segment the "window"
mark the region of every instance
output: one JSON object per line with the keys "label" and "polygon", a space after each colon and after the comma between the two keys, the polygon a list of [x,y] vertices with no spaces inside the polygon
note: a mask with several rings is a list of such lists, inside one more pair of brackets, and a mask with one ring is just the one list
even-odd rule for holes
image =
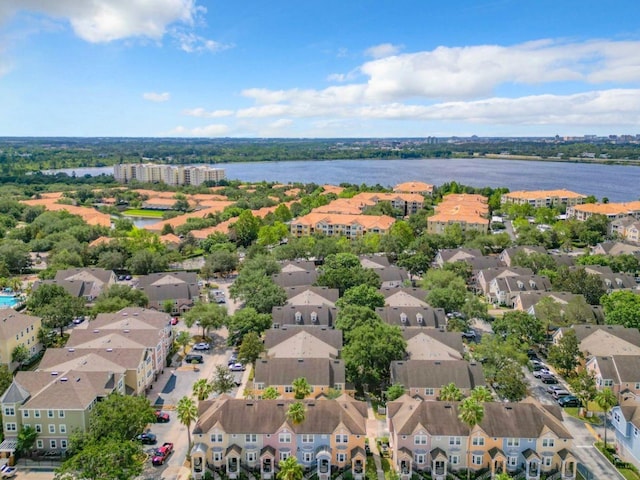
{"label": "window", "polygon": [[518,456],[509,456],[508,459],[508,466],[513,467],[517,465]]}
{"label": "window", "polygon": [[222,459],[222,452],[213,452],[213,461],[216,462],[220,462]]}
{"label": "window", "polygon": [[66,432],[66,425],[64,424],[60,424],[59,427],[59,431],[61,434],[65,434]]}
{"label": "window", "polygon": [[520,440],[516,438],[508,438],[507,441],[507,447],[519,447],[520,443]]}
{"label": "window", "polygon": [[614,416],[615,421],[618,422],[620,421],[620,417],[618,413],[619,412],[615,412],[613,416]]}
{"label": "window", "polygon": [[245,443],[256,443],[257,441],[257,434],[245,434]]}
{"label": "window", "polygon": [[15,411],[14,407],[5,407],[4,410],[4,416],[15,416]]}
{"label": "window", "polygon": [[282,443],[291,443],[291,434],[289,433],[280,433],[279,436],[279,442]]}
{"label": "window", "polygon": [[338,463],[342,463],[346,462],[346,454],[344,453],[337,453],[336,458],[336,459]]}
{"label": "window", "polygon": [[29,418],[30,415],[28,410],[23,410],[22,413],[23,418]]}
{"label": "window", "polygon": [[50,434],[55,434],[56,430],[56,429],[55,425],[51,424],[48,425],[48,430]]}
{"label": "window", "polygon": [[303,434],[301,437],[301,442],[304,443],[313,443],[314,441],[314,435],[312,434]]}
{"label": "window", "polygon": [[416,435],[414,439],[414,443],[417,445],[426,445],[427,441],[427,436],[425,435]]}
{"label": "window", "polygon": [[542,446],[545,447],[554,447],[555,445],[555,439],[551,438],[544,438],[542,441]]}
{"label": "window", "polygon": [[58,413],[58,417],[60,418],[64,418],[65,416],[65,411],[63,410],[59,410]]}
{"label": "window", "polygon": [[472,445],[475,446],[484,446],[485,444],[485,438],[483,437],[473,437],[472,440]]}
{"label": "window", "polygon": [[449,458],[449,463],[452,465],[458,465],[460,461],[460,457],[457,455],[450,455]]}
{"label": "window", "polygon": [[425,396],[434,396],[435,394],[435,389],[433,388],[425,388]]}
{"label": "window", "polygon": [[257,383],[255,384],[256,390],[264,390],[265,386],[265,384],[263,383]]}
{"label": "window", "polygon": [[62,449],[66,449],[67,447],[67,440],[62,439],[60,442],[60,445]]}
{"label": "window", "polygon": [[39,410],[35,410],[34,413],[34,417],[36,418],[40,418],[41,416],[41,414]]}
{"label": "window", "polygon": [[42,433],[42,425],[40,424],[36,424],[35,427],[36,432],[38,433]]}
{"label": "window", "polygon": [[280,461],[283,461],[290,457],[290,452],[288,451],[280,451],[279,455],[280,459]]}
{"label": "window", "polygon": [[52,449],[56,449],[57,447],[57,441],[55,440],[50,440],[50,448]]}
{"label": "window", "polygon": [[459,437],[449,437],[449,445],[452,446],[457,446],[461,445],[461,438]]}
{"label": "window", "polygon": [[43,440],[39,439],[37,439],[36,444],[36,448],[41,449],[45,448],[44,447]]}
{"label": "window", "polygon": [[348,443],[348,435],[344,434],[337,434],[335,437],[336,444],[337,443]]}
{"label": "window", "polygon": [[610,387],[613,386],[613,380],[611,379],[604,379],[603,381],[603,385],[606,387]]}
{"label": "window", "polygon": [[286,393],[293,393],[293,386],[289,385],[288,385],[284,387],[285,394]]}
{"label": "window", "polygon": [[246,461],[249,462],[255,462],[256,460],[256,451],[246,452]]}
{"label": "window", "polygon": [[222,443],[223,441],[223,435],[220,433],[213,433],[215,434],[211,434],[211,442],[214,443]]}
{"label": "window", "polygon": [[5,423],[5,430],[8,432],[13,432],[17,431],[17,427],[16,423]]}
{"label": "window", "polygon": [[423,454],[415,454],[414,459],[415,463],[420,464],[424,464],[425,462],[425,455]]}
{"label": "window", "polygon": [[544,466],[551,466],[553,457],[549,456],[545,456],[544,458],[543,456],[543,462]]}
{"label": "window", "polygon": [[48,410],[47,413],[47,417],[50,418],[54,418],[54,411],[52,410]]}
{"label": "window", "polygon": [[636,390],[640,389],[640,383],[635,383],[635,388]]}
{"label": "window", "polygon": [[483,460],[483,456],[481,455],[474,455],[476,454],[472,455],[472,464],[475,465],[482,465]]}
{"label": "window", "polygon": [[311,452],[304,452],[303,455],[303,459],[302,459],[304,463],[309,463],[313,461],[313,453]]}

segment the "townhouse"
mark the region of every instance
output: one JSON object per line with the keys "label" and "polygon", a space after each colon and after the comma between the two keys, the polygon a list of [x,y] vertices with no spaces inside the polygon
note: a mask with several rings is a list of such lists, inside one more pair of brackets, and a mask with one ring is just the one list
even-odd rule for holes
{"label": "townhouse", "polygon": [[91,302],[97,298],[101,293],[105,291],[112,285],[116,283],[117,277],[113,271],[100,268],[75,268],[57,271],[54,279],[35,283],[33,287],[35,291],[41,284],[54,284],[59,285],[65,289],[71,296],[82,298],[87,302]]}
{"label": "townhouse", "polygon": [[541,246],[518,246],[504,249],[499,256],[500,260],[503,261],[506,266],[510,267],[513,260],[516,255],[523,253],[527,255],[536,254],[548,254],[547,250]]}
{"label": "townhouse", "polygon": [[583,267],[570,267],[571,269],[582,268],[590,275],[596,275],[601,279],[603,286],[607,291],[609,293],[615,290],[632,289],[636,287],[635,276],[619,272],[613,272],[610,266],[591,265],[587,265]]}
{"label": "townhouse", "polygon": [[272,307],[272,326],[276,329],[286,325],[295,326],[301,326],[303,325],[320,327],[333,327],[337,314],[337,308],[324,305],[288,305]]}
{"label": "townhouse", "polygon": [[314,284],[317,279],[318,275],[317,271],[315,269],[312,271],[283,271],[277,274],[272,275],[272,280],[278,285],[284,288],[300,286],[310,286]]}
{"label": "townhouse", "polygon": [[559,206],[561,205],[568,206],[572,206],[582,204],[587,199],[586,195],[563,189],[558,190],[519,191],[510,192],[502,195],[501,200],[501,204],[528,204],[535,208]]}
{"label": "townhouse", "polygon": [[264,342],[265,352],[267,357],[298,359],[299,358],[338,358],[343,344],[343,336],[341,330],[322,327],[292,326],[294,327],[284,326],[278,329],[270,329],[265,332]]}
{"label": "townhouse", "polygon": [[468,396],[473,388],[477,386],[487,386],[481,365],[475,362],[468,362],[464,360],[408,360],[406,361],[395,361],[391,363],[390,372],[391,385],[402,385],[405,389],[405,393],[411,397],[427,400],[438,400],[442,387],[452,383],[460,389],[463,395]]}
{"label": "townhouse", "polygon": [[387,405],[387,419],[390,435],[390,446],[393,451],[392,462],[401,479],[409,480],[414,472],[426,472],[435,480],[445,480],[449,473],[468,468],[476,472],[487,472],[492,478],[499,472],[520,475],[527,480],[539,480],[542,474],[548,476],[559,471],[559,478],[567,480],[576,478],[577,461],[571,452],[572,437],[563,425],[561,409],[555,405],[545,406],[529,401],[517,403],[483,403],[484,419],[471,429],[459,419],[460,404],[456,402],[422,401],[405,395]]}
{"label": "townhouse", "polygon": [[58,371],[21,371],[16,374],[12,383],[0,399],[3,417],[3,426],[4,440],[0,446],[0,450],[13,455],[17,446],[17,434],[25,424],[33,427],[38,434],[35,445],[36,450],[44,450],[62,456],[69,446],[69,437],[76,431],[84,431],[88,429],[90,412],[97,402],[114,392],[125,394],[124,374],[120,371],[82,371],[71,369]]}
{"label": "townhouse", "polygon": [[607,356],[592,356],[586,363],[586,369],[593,374],[596,381],[596,388],[600,390],[606,387],[610,388],[617,396],[620,399],[624,397],[632,397],[637,398],[640,393],[640,355],[620,355],[615,354]]}
{"label": "townhouse", "polygon": [[471,259],[483,256],[482,252],[478,249],[465,248],[461,247],[460,248],[450,249],[442,249],[438,251],[435,257],[434,261],[441,269],[445,263],[449,263]]}
{"label": "townhouse", "polygon": [[624,460],[640,468],[640,404],[636,398],[621,401],[619,405],[613,407],[611,411],[611,421],[615,434],[615,443],[616,453]]}
{"label": "townhouse", "polygon": [[254,394],[259,398],[267,387],[274,387],[282,398],[294,399],[293,381],[298,378],[305,378],[313,390],[308,397],[317,398],[326,395],[330,389],[343,392],[347,390],[344,361],[330,358],[277,358],[259,359],[255,363],[253,390]]}
{"label": "townhouse", "polygon": [[604,315],[601,306],[595,306],[589,305],[583,295],[579,294],[574,294],[567,292],[545,291],[522,291],[516,296],[513,302],[513,309],[526,312],[534,316],[536,315],[536,308],[539,302],[545,298],[549,298],[559,305],[561,313],[564,313],[566,306],[570,303],[577,305],[581,305],[585,310],[590,309],[591,315],[583,320],[587,323],[602,323],[604,320]]}
{"label": "townhouse", "polygon": [[33,316],[20,313],[11,308],[0,309],[0,364],[6,365],[11,372],[19,365],[12,361],[12,355],[15,349],[19,346],[25,347],[30,356],[36,355],[43,348],[38,339],[38,332],[42,326],[42,322],[40,317]]}
{"label": "townhouse", "polygon": [[630,216],[636,219],[640,219],[640,201],[632,201],[634,202],[616,203],[604,203],[584,204],[572,206],[567,208],[567,218],[574,218],[579,221],[585,221],[593,215],[605,215],[609,220],[613,220]]}
{"label": "townhouse", "polygon": [[640,245],[633,245],[626,243],[615,241],[610,242],[602,242],[597,244],[592,250],[593,255],[598,254],[616,256],[624,254],[634,255],[640,259]]}
{"label": "townhouse", "polygon": [[351,239],[359,237],[369,233],[386,234],[395,222],[394,218],[383,215],[362,215],[319,213],[313,212],[293,220],[290,223],[291,234],[297,237],[313,235],[314,234],[322,234],[326,236],[333,236],[340,235]]}
{"label": "townhouse", "polygon": [[305,418],[301,423],[293,423],[287,415],[287,410],[294,400],[249,400],[235,399],[222,395],[216,399],[200,402],[198,419],[193,430],[193,447],[191,451],[193,479],[203,479],[207,470],[224,471],[229,479],[239,478],[241,468],[251,470],[265,480],[275,479],[280,462],[292,456],[302,465],[307,475],[316,474],[319,480],[329,480],[333,472],[350,471],[355,480],[364,480],[366,461],[365,445],[367,410],[366,403],[357,401],[346,395],[333,400],[304,400]]}
{"label": "townhouse", "polygon": [[326,287],[321,287],[301,285],[284,288],[287,295],[287,304],[296,306],[309,305],[325,305],[328,307],[335,307],[335,304],[339,297],[339,290]]}
{"label": "townhouse", "polygon": [[640,355],[640,331],[636,328],[630,328],[619,325],[574,325],[567,328],[561,328],[556,331],[553,336],[553,343],[557,344],[567,330],[571,329],[575,332],[579,345],[580,349],[586,360],[593,356],[609,356],[613,351],[618,355]]}
{"label": "townhouse", "polygon": [[482,292],[486,297],[489,293],[489,287],[491,283],[495,278],[514,277],[520,276],[533,275],[533,271],[529,268],[519,267],[491,267],[489,268],[481,269],[475,276],[475,288],[477,292]]}
{"label": "townhouse", "polygon": [[354,196],[351,200],[356,202],[369,203],[376,205],[381,202],[389,202],[393,208],[401,211],[403,216],[414,214],[424,207],[424,196],[417,193],[383,193],[363,192]]}
{"label": "townhouse", "polygon": [[631,242],[640,243],[640,220],[631,216],[620,218],[615,220],[610,223],[610,233],[618,238]]}
{"label": "townhouse", "polygon": [[505,305],[509,307],[513,307],[517,296],[522,292],[533,291],[550,291],[552,287],[550,281],[547,277],[539,275],[525,275],[521,276],[509,276],[497,277],[492,280],[489,286],[489,291],[486,297],[488,302],[498,305]]}
{"label": "townhouse", "polygon": [[440,308],[433,308],[429,306],[420,306],[416,307],[410,306],[404,306],[400,307],[394,306],[376,307],[376,314],[386,323],[403,328],[421,328],[446,329],[447,319],[444,309]]}
{"label": "townhouse", "polygon": [[200,296],[200,292],[196,273],[176,271],[177,272],[163,272],[140,276],[138,282],[138,289],[144,292],[147,296],[149,300],[149,308],[164,312],[167,304],[172,303],[172,309],[171,314],[176,315],[181,314],[191,309]]}
{"label": "townhouse", "polygon": [[408,359],[415,360],[448,361],[449,360],[462,360],[464,353],[464,347],[461,336],[459,332],[445,332],[440,330],[411,328],[402,331],[403,336],[407,343],[406,351]]}
{"label": "townhouse", "polygon": [[399,288],[382,288],[378,291],[385,297],[385,306],[398,307],[408,306],[417,307],[429,307],[425,300],[428,293],[426,290],[413,287],[403,287]]}

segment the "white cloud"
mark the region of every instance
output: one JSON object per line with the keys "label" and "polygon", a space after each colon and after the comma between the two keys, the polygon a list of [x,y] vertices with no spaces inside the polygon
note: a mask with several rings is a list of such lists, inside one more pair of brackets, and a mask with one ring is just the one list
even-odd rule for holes
{"label": "white cloud", "polygon": [[157,93],[155,92],[145,92],[147,93],[143,93],[143,98],[146,100],[153,102],[165,102],[169,100],[170,98],[170,93],[168,92]]}
{"label": "white cloud", "polygon": [[364,51],[365,55],[377,59],[395,55],[403,48],[399,45],[394,45],[390,43],[385,43],[379,45],[373,46]]}
{"label": "white cloud", "polygon": [[191,109],[185,109],[182,113],[187,116],[202,118],[218,118],[232,116],[235,112],[232,110],[221,110],[207,111],[201,107]]}
{"label": "white cloud", "polygon": [[172,34],[179,44],[180,49],[188,53],[193,53],[210,52],[214,53],[232,48],[232,45],[225,44],[201,37],[192,32],[188,32],[174,31]]}
{"label": "white cloud", "polygon": [[6,18],[20,10],[41,14],[68,21],[77,36],[89,42],[96,43],[105,42],[132,37],[144,37],[160,41],[170,24],[179,23],[191,26],[202,11],[202,7],[196,7],[196,0],[31,0],[3,0],[3,9],[0,14]]}
{"label": "white cloud", "polygon": [[170,131],[168,135],[178,136],[201,137],[215,137],[226,136],[230,130],[228,126],[223,124],[212,124],[207,126],[191,128],[190,129],[183,126],[179,126]]}

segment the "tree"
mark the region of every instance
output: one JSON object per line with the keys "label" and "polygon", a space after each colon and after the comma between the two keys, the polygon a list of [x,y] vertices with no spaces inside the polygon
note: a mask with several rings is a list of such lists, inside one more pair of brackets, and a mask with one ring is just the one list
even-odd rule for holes
{"label": "tree", "polygon": [[199,401],[205,401],[213,391],[213,386],[205,379],[200,379],[193,383],[192,389],[194,397]]}
{"label": "tree", "polygon": [[444,401],[460,401],[463,397],[461,390],[454,384],[456,383],[451,382],[441,388],[440,393],[439,400]]}
{"label": "tree", "polygon": [[0,364],[0,395],[1,397],[8,388],[11,384],[13,380],[13,376],[9,370],[7,364]]}
{"label": "tree", "polygon": [[251,280],[243,285],[241,290],[233,289],[235,282],[229,290],[232,294],[232,298],[236,298],[242,301],[246,307],[250,307],[260,313],[270,314],[274,306],[280,306],[286,304],[287,296],[285,290],[281,287],[273,282],[271,278],[265,276],[261,273],[257,273]]}
{"label": "tree", "polygon": [[267,400],[271,399],[275,399],[279,398],[280,395],[275,387],[269,386],[263,391],[262,398]]}
{"label": "tree", "polygon": [[256,361],[264,351],[264,344],[256,332],[248,332],[243,338],[238,355],[238,360],[244,364],[254,364]]}
{"label": "tree", "polygon": [[272,225],[265,225],[261,227],[258,233],[257,245],[266,246],[278,245],[282,239],[287,237],[289,231],[288,227],[284,224],[280,222],[276,222]]}
{"label": "tree", "polygon": [[586,370],[582,370],[573,378],[569,379],[569,383],[576,397],[580,400],[582,405],[588,410],[588,403],[593,400],[597,392],[595,379],[593,374]]}
{"label": "tree", "polygon": [[[472,432],[475,426],[482,422],[484,415],[484,408],[481,402],[471,396],[462,401],[459,407],[459,414],[458,416],[461,421],[466,424],[469,430],[467,450],[468,454],[468,461],[467,465],[471,465],[470,459],[471,451],[471,446]],[[467,479],[470,479],[470,468],[467,468]]]}
{"label": "tree", "polygon": [[601,300],[605,316],[606,323],[612,325],[621,325],[632,328],[640,328],[640,296],[630,291],[624,291],[617,291],[603,296]]}
{"label": "tree", "polygon": [[549,363],[566,374],[572,373],[579,364],[579,360],[583,355],[579,348],[579,344],[574,330],[570,329],[565,329],[562,337],[557,343],[549,348],[548,355],[548,359]]}
{"label": "tree", "polygon": [[355,305],[347,305],[339,310],[336,321],[335,326],[337,329],[342,330],[345,341],[347,341],[352,331],[356,328],[363,325],[368,325],[381,323],[382,319],[373,311],[367,307]]}
{"label": "tree", "polygon": [[260,218],[254,217],[250,210],[244,210],[230,228],[238,244],[247,247],[249,246],[257,239],[261,224]]}
{"label": "tree", "polygon": [[542,270],[556,270],[557,266],[553,258],[549,254],[536,252],[528,253],[523,250],[521,250],[516,253],[511,261],[511,266],[516,266],[529,268],[536,274]]}
{"label": "tree", "polygon": [[130,440],[145,429],[148,424],[155,421],[155,415],[148,399],[143,396],[134,396],[112,393],[105,399],[97,404],[91,412],[89,423],[90,436],[92,440],[98,440],[109,437],[125,442]]}
{"label": "tree", "polygon": [[205,337],[210,329],[218,329],[227,323],[228,319],[227,309],[219,304],[211,303],[197,302],[189,311],[185,313],[183,317],[186,326],[190,328],[196,321],[200,321],[199,325],[202,329],[202,336]]}
{"label": "tree", "polygon": [[350,253],[339,253],[329,255],[325,258],[325,262],[321,268],[320,273],[316,281],[317,285],[338,289],[341,296],[350,288],[359,285],[369,285],[377,289],[380,288],[381,282],[380,278],[374,270],[363,268],[358,257]]}
{"label": "tree", "polygon": [[294,394],[294,398],[298,400],[302,400],[312,393],[313,389],[306,379],[307,378],[301,377],[297,377],[299,378],[294,379],[292,383]]}
{"label": "tree", "polygon": [[16,450],[20,455],[24,455],[30,452],[35,445],[38,433],[34,427],[30,425],[23,425],[18,433],[17,438]]}
{"label": "tree", "polygon": [[185,331],[180,331],[175,337],[174,342],[180,347],[184,349],[191,341],[191,336],[189,332]]}
{"label": "tree", "polygon": [[304,471],[302,465],[299,464],[295,456],[290,456],[284,460],[279,463],[279,471],[277,475],[278,480],[302,480],[304,475]]}
{"label": "tree", "polygon": [[202,276],[206,278],[212,278],[219,274],[224,278],[230,273],[237,269],[239,261],[237,253],[221,249],[215,251],[210,255],[206,257],[205,263],[201,270]]}
{"label": "tree", "polygon": [[188,440],[187,452],[191,451],[191,424],[196,421],[198,414],[198,410],[196,404],[192,398],[185,396],[183,396],[178,402],[176,410],[177,414],[177,417],[181,424],[185,426],[187,430]]}
{"label": "tree", "polygon": [[105,292],[101,293],[96,300],[92,309],[92,314],[116,312],[122,309],[130,306],[143,307],[147,307],[149,302],[147,295],[142,290],[134,289],[127,285],[114,284],[108,288]]}
{"label": "tree", "polygon": [[237,345],[248,333],[252,332],[259,336],[266,330],[270,328],[272,323],[271,315],[266,313],[258,313],[253,307],[246,307],[236,311],[227,321],[227,326],[229,334],[228,341],[228,345]]}
{"label": "tree", "polygon": [[356,305],[369,308],[374,311],[379,307],[383,307],[385,303],[385,298],[377,289],[369,285],[362,284],[349,288],[340,299],[336,303],[336,307],[343,308],[348,305]]}
{"label": "tree", "polygon": [[219,394],[223,394],[227,393],[231,391],[235,388],[235,379],[232,373],[229,368],[223,365],[216,365],[216,369],[211,384],[214,392]]}
{"label": "tree", "polygon": [[84,315],[85,311],[84,300],[81,298],[71,296],[63,287],[53,284],[41,284],[31,296],[27,303],[27,307],[35,314],[41,317],[46,327],[54,329],[59,328],[61,337],[62,337],[64,328],[72,322],[73,318]]}
{"label": "tree", "polygon": [[505,359],[500,370],[497,371],[494,378],[496,386],[495,388],[498,394],[503,398],[511,402],[516,402],[522,400],[527,394],[527,389],[528,385],[525,379],[525,375],[522,369],[522,365],[516,361],[509,359]]}
{"label": "tree", "polygon": [[562,267],[558,269],[557,274],[552,281],[554,290],[559,291],[563,291],[583,295],[589,304],[596,305],[600,304],[600,299],[605,293],[603,282],[599,275],[589,274],[584,268],[570,269],[566,267]]}
{"label": "tree", "polygon": [[344,360],[349,380],[361,386],[366,383],[374,388],[378,387],[385,379],[389,378],[389,368],[392,361],[404,359],[406,343],[399,328],[380,322],[373,324],[366,324],[356,327],[349,333],[348,342],[343,349],[342,356]]}
{"label": "tree", "polygon": [[158,252],[143,249],[141,250],[135,250],[128,262],[128,266],[131,272],[135,275],[146,275],[150,273],[165,271],[168,266],[168,262],[167,257]]}
{"label": "tree", "polygon": [[493,402],[493,396],[491,392],[487,387],[483,386],[475,386],[471,391],[470,397],[471,397],[482,403],[487,402]]}
{"label": "tree", "polygon": [[519,342],[530,346],[540,343],[545,340],[545,332],[541,321],[525,312],[521,311],[508,311],[501,317],[496,319],[493,324],[494,333],[515,339]]}
{"label": "tree", "polygon": [[387,401],[393,401],[404,395],[405,391],[405,389],[403,385],[399,384],[394,384],[389,387],[386,392]]}
{"label": "tree", "polygon": [[297,401],[290,404],[288,408],[286,413],[287,419],[295,425],[301,424],[306,418],[306,408],[303,402]]}
{"label": "tree", "polygon": [[469,319],[477,318],[480,319],[489,319],[488,310],[488,305],[482,300],[477,296],[470,293],[467,293],[465,302],[459,310]]}
{"label": "tree", "polygon": [[15,347],[11,353],[11,360],[13,363],[17,363],[21,366],[30,356],[29,352],[25,345],[20,344]]}
{"label": "tree", "polygon": [[17,274],[21,274],[23,270],[29,267],[31,262],[30,261],[29,248],[25,243],[19,240],[6,239],[0,243],[0,262],[7,268],[10,273]]}
{"label": "tree", "polygon": [[604,444],[606,450],[607,444],[607,417],[610,410],[617,404],[617,400],[616,396],[613,392],[609,387],[606,387],[601,390],[595,395],[594,399],[596,403],[603,411],[604,423]]}

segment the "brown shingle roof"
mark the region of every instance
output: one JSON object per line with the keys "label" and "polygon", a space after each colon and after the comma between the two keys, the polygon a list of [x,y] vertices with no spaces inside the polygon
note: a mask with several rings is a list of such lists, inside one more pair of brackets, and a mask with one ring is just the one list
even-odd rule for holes
{"label": "brown shingle roof", "polygon": [[282,386],[291,385],[296,378],[303,377],[313,386],[327,386],[332,388],[338,383],[345,384],[345,369],[344,362],[340,360],[321,358],[307,358],[301,359],[279,358],[273,358],[269,359],[259,359],[255,365],[255,374],[254,379],[255,383],[262,383],[266,386]]}
{"label": "brown shingle roof", "polygon": [[440,388],[450,383],[454,383],[459,389],[472,389],[477,386],[486,386],[481,364],[471,363],[464,360],[435,361],[427,360],[392,361],[390,370],[392,383],[404,385],[405,389],[414,388]]}

